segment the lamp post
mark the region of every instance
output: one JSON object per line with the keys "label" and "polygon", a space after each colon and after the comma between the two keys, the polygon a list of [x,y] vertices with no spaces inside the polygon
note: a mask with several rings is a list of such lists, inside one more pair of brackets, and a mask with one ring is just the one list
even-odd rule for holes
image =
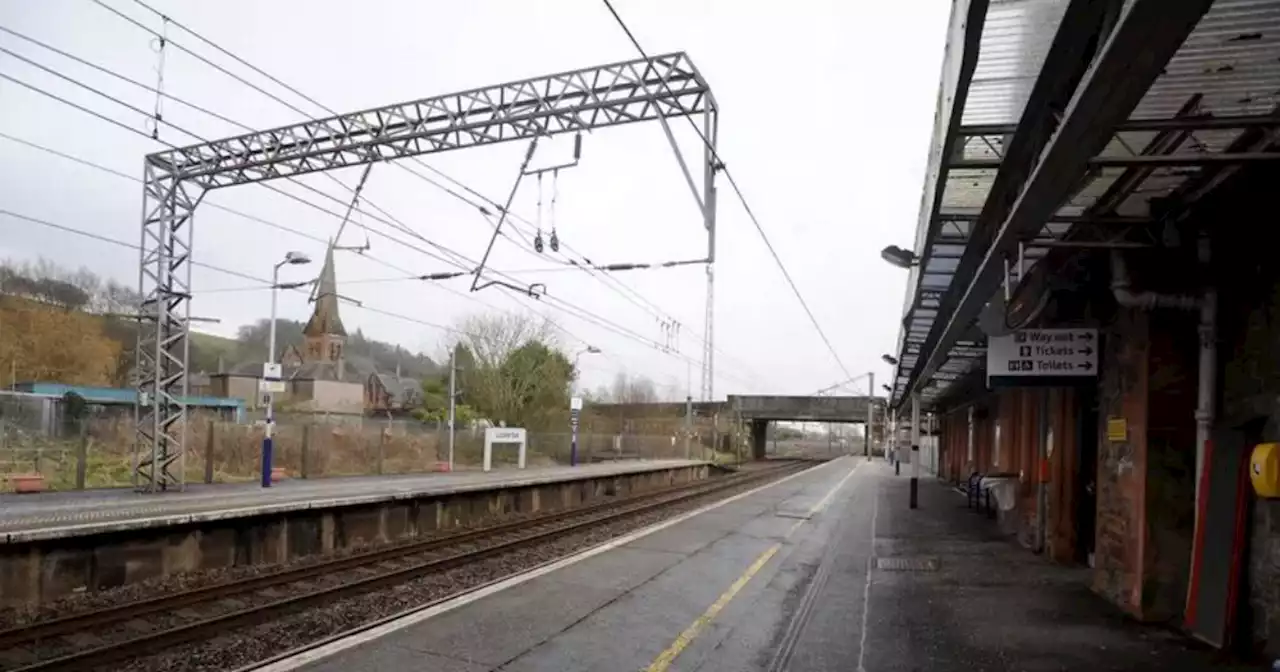
{"label": "lamp post", "polygon": [[573,365],[576,374],[579,359],[582,354],[601,354],[602,350],[595,346],[590,345],[574,354]]}
{"label": "lamp post", "polygon": [[[575,396],[571,401],[570,417],[571,423],[571,439],[570,466],[576,466],[578,440],[579,418],[582,402],[581,398]],[[587,347],[575,354],[573,364],[575,376],[577,372],[579,357],[583,354],[600,354],[602,351],[597,347],[588,344]]]}
{"label": "lamp post", "polygon": [[[886,407],[887,415],[892,414],[894,417],[888,426],[892,433],[892,439],[890,442],[893,452],[892,458],[890,456],[888,446],[883,451],[886,459],[892,459],[895,464],[895,475],[898,471],[897,462],[897,455],[898,445],[896,430],[896,415],[887,409],[892,400],[893,388],[885,384],[883,388],[886,392]],[[899,363],[898,359],[888,354],[882,354],[881,360],[890,366],[897,367]],[[888,259],[891,255],[881,254]],[[888,431],[885,435],[889,435]]]}
{"label": "lamp post", "polygon": [[[306,286],[307,282],[279,283],[279,271],[283,265],[301,265],[310,263],[311,259],[302,252],[289,251],[284,259],[274,265],[272,274],[270,319],[267,363],[264,365],[263,378],[264,387],[269,387],[270,383],[280,381],[280,370],[275,360],[277,309],[277,293],[279,289],[288,289]],[[261,486],[265,488],[271,487],[272,461],[273,457],[274,399],[275,389],[266,389],[266,420],[261,459]]]}
{"label": "lamp post", "polygon": [[919,393],[911,395],[911,452],[912,472],[909,484],[909,509],[918,509],[918,483],[920,468],[920,403]]}

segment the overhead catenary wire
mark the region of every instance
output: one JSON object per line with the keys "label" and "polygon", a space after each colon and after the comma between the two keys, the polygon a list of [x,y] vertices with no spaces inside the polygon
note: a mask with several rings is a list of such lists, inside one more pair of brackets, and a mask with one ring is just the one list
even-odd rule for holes
{"label": "overhead catenary wire", "polygon": [[[709,140],[690,115],[685,117],[716,163],[719,171],[723,173],[747,215],[810,321],[837,364],[845,374],[849,376],[849,371],[815,316],[764,230],[754,211],[714,145]],[[649,56],[638,40],[614,7],[611,0],[603,0],[607,9],[641,57],[648,60]],[[669,95],[674,95],[666,81],[662,79],[662,84]]]}
{"label": "overhead catenary wire", "polygon": [[[652,341],[625,327],[599,317],[571,303],[552,297],[556,309],[571,316],[649,347],[653,346]],[[98,234],[1,209],[0,213],[64,231],[137,250],[137,245]],[[0,132],[1,137],[135,182],[142,181],[122,172]],[[192,260],[194,265],[262,284],[252,287],[223,288],[198,292],[199,294],[216,293],[228,291],[270,290],[270,283],[247,273],[240,272]],[[320,243],[328,243],[322,239],[256,217],[214,204],[209,205],[213,207],[303,236]],[[432,279],[421,275],[413,276],[408,275],[400,278],[373,279],[363,282],[378,282],[413,279],[417,280]],[[590,343],[557,323],[555,327],[575,340],[585,344]],[[471,294],[443,287],[447,291],[461,297],[476,300]],[[484,302],[490,308],[507,314],[511,312]],[[362,284],[361,280],[351,280],[343,284]],[[405,316],[398,316],[410,320],[415,319]],[[460,272],[456,275],[468,275]]]}
{"label": "overhead catenary wire", "polygon": [[[136,251],[140,249],[138,244],[6,209],[0,207],[0,214],[8,217],[73,234]],[[643,336],[612,323],[566,302],[562,302],[566,313],[602,327],[617,334],[648,345]],[[457,334],[465,333],[461,329],[406,315],[360,302],[351,304],[354,308]],[[269,290],[272,285],[271,281],[248,273],[208,263],[192,260],[191,265],[260,284],[259,289]],[[553,323],[555,327],[586,346],[589,342]],[[285,288],[297,291],[303,291],[300,286]],[[684,360],[691,361],[686,357],[676,357]],[[194,292],[196,296],[207,292]]]}
{"label": "overhead catenary wire", "polygon": [[[13,142],[140,184],[141,179],[118,170],[21,138],[0,131],[0,137]],[[327,245],[328,241],[320,237],[235,209],[217,203],[207,202],[205,206],[223,211],[236,216],[301,237],[322,245]],[[510,311],[494,305],[468,292],[462,292],[444,285],[438,287],[446,292],[496,311],[510,314]],[[434,274],[414,274],[406,269],[366,253],[363,257],[390,269],[406,274],[400,279],[411,279],[422,280],[433,278],[425,277]],[[251,289],[263,289],[263,287],[255,288],[231,288],[237,291],[247,291]],[[348,284],[355,281],[347,281],[343,284]],[[120,242],[112,240],[107,242]]]}
{"label": "overhead catenary wire", "polygon": [[[654,342],[633,331],[568,302],[551,297],[552,303],[551,307],[565,314],[629,339],[647,347],[654,347]],[[109,237],[7,210],[0,209],[0,213],[5,215],[135,250],[139,249],[137,245]],[[132,181],[141,181],[124,173],[54,150],[5,134],[0,132],[0,137],[11,139],[33,148],[49,151],[54,154]],[[262,289],[270,289],[270,282],[247,273],[232,270],[198,261],[192,260],[194,266],[205,268],[250,281],[263,283]],[[358,306],[365,309],[405,320],[457,332],[457,329],[367,306]],[[553,323],[556,328],[583,345],[591,343],[561,325]],[[444,287],[445,290],[468,299],[469,294]],[[489,304],[484,305],[501,312],[510,312]],[[688,361],[687,357],[675,355],[677,359]],[[127,126],[137,133],[142,132]],[[242,214],[232,210],[233,214]]]}
{"label": "overhead catenary wire", "polygon": [[[246,85],[273,100],[306,117],[315,120],[314,116],[308,114],[307,112],[241,77],[175,41],[169,40],[170,44],[224,74]],[[168,16],[143,3],[137,3],[157,15],[167,23],[171,23],[205,43],[275,82],[279,83],[297,95],[301,95],[296,90],[284,84],[279,80],[199,34]],[[448,193],[477,208],[483,215],[486,211],[484,207],[416,172],[399,162],[393,164],[403,169],[434,186],[444,189]],[[99,0],[92,0],[97,4],[120,18],[158,38],[161,36],[148,27]],[[416,157],[412,157],[413,161],[463,187],[469,192],[475,194],[495,207],[501,208],[496,202],[480,195],[475,191],[427,164]],[[388,219],[396,222],[395,218],[372,202],[366,201],[368,205]],[[436,243],[418,235],[401,224],[398,228],[419,238],[431,245],[439,247]],[[302,96],[331,115],[337,115],[334,111],[326,106],[321,105],[311,97]],[[224,121],[228,121],[243,130],[250,131],[254,130],[243,124],[221,117]],[[524,240],[528,248],[522,248],[533,252],[532,245],[524,235],[517,228],[513,228]],[[325,173],[326,177],[335,181],[346,190],[351,191],[351,188],[338,181],[336,177]],[[440,251],[462,258],[457,253],[442,247]],[[522,219],[512,213],[506,213],[512,218],[518,220]],[[332,196],[325,194],[319,194],[332,200],[336,200]],[[303,184],[304,188],[315,191],[310,185]],[[138,85],[144,86],[135,82],[131,82]]]}
{"label": "overhead catenary wire", "polygon": [[[146,116],[146,111],[54,69],[0,46],[0,53],[5,53],[60,79],[98,95],[138,114]],[[27,88],[142,136],[173,148],[173,144],[153,137],[128,125],[6,74],[0,72],[0,77],[19,84]],[[323,208],[271,184],[257,183],[262,187],[330,215],[345,220],[346,216]],[[448,259],[435,253],[419,250],[423,253],[445,263],[456,264],[456,259],[464,257],[455,251],[423,238],[428,243],[455,258]],[[294,178],[284,178],[311,192],[345,207],[350,207],[349,203],[317,189]],[[206,141],[204,137],[161,118],[160,123],[202,142]],[[407,226],[392,219],[374,218],[379,222],[397,230],[408,231]],[[115,73],[109,73],[140,88],[155,91],[152,87]],[[211,113],[192,104],[192,107],[206,113]],[[349,188],[358,197],[359,188],[353,189]],[[368,233],[368,226],[361,224]],[[178,101],[177,97],[165,96]]]}
{"label": "overhead catenary wire", "polygon": [[[171,24],[210,47],[311,104],[330,115],[337,116],[335,110],[283,81],[191,28],[140,0],[133,0],[136,4],[155,15],[167,24]],[[585,255],[564,243],[565,250],[580,255],[587,264],[578,264],[566,254],[560,253],[572,264],[641,309],[651,313],[661,321],[681,321],[607,272],[594,273],[594,266]],[[220,65],[171,40],[175,47],[299,114],[313,120],[315,116],[271,93]],[[411,157],[411,161],[449,181],[492,207],[501,209],[501,204],[415,157]],[[483,214],[487,213],[485,206],[477,203],[413,170],[403,163],[395,162],[396,166],[476,208]],[[523,222],[526,227],[534,226],[527,220],[511,212],[506,215],[513,220],[513,229],[523,240],[526,246],[519,248],[533,254],[536,246],[521,232],[517,222]],[[155,31],[100,0],[92,0],[98,5],[154,36],[159,36]],[[691,330],[694,336],[705,344],[705,337]],[[712,349],[722,355],[729,356],[712,344]]]}
{"label": "overhead catenary wire", "polygon": [[[75,103],[16,78],[0,73],[4,78],[107,122],[149,139],[154,139],[135,128],[89,108]],[[62,73],[6,49],[4,52],[16,57],[23,61],[48,73],[92,92],[140,115],[148,115],[146,111],[83,83]],[[578,310],[570,315],[603,327],[611,331],[625,335],[648,347],[654,347],[654,342],[627,329],[593,314],[584,317],[582,309],[575,306],[570,309],[557,305],[557,310],[568,312],[573,309]],[[5,28],[4,31],[21,37],[66,57],[90,66],[97,70],[147,90],[156,91],[154,88],[126,77],[46,44],[27,37]],[[12,136],[5,136],[10,139],[27,145],[48,151],[56,155],[136,181],[133,177],[125,174],[64,153],[35,145]],[[310,239],[319,241],[317,237],[221,206],[210,204],[233,213]],[[299,197],[269,185],[262,186],[334,217],[343,218],[342,214],[331,211]],[[455,260],[446,259],[382,232],[377,232],[384,237],[444,262],[458,265]],[[247,128],[242,124],[212,111],[184,101],[178,102],[204,113],[241,127]],[[198,140],[205,141],[202,137],[195,133],[167,121],[162,123]],[[347,206],[347,203],[302,183],[303,187],[311,190],[326,198]],[[400,230],[409,228],[402,223],[394,223],[372,216],[374,220]],[[466,257],[444,247],[454,256],[466,262]],[[445,291],[464,296],[466,294],[444,287]],[[493,309],[502,310],[485,302],[477,300],[481,304]],[[408,272],[385,263],[379,262],[402,272]],[[170,99],[177,100],[176,97],[163,94]],[[581,339],[565,332],[577,340]],[[415,232],[415,237],[423,238]],[[435,242],[427,241],[434,246]]]}

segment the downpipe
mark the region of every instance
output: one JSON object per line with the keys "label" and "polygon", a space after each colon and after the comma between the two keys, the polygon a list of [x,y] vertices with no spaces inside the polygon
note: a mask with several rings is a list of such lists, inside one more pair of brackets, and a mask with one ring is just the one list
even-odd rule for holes
{"label": "downpipe", "polygon": [[[1199,343],[1197,406],[1195,413],[1196,431],[1196,458],[1195,475],[1196,501],[1199,501],[1201,476],[1203,468],[1204,452],[1215,417],[1215,397],[1217,366],[1216,320],[1217,314],[1217,291],[1211,286],[1207,287],[1200,296],[1172,294],[1132,290],[1127,267],[1119,249],[1111,252],[1112,281],[1111,288],[1116,302],[1123,307],[1144,310],[1152,310],[1160,308],[1199,312],[1197,328]],[[1212,259],[1208,237],[1201,237],[1198,244],[1198,260],[1202,267],[1207,267]]]}
{"label": "downpipe", "polygon": [[[1218,301],[1218,291],[1209,283],[1199,296],[1163,294],[1148,291],[1136,292],[1132,290],[1123,257],[1117,249],[1111,253],[1112,289],[1116,302],[1125,307],[1146,310],[1165,308],[1198,312],[1197,332],[1199,343],[1197,405],[1194,415],[1196,425],[1194,487],[1195,496],[1193,538],[1198,538],[1202,523],[1199,506],[1206,448],[1216,416],[1215,395],[1217,380],[1217,335],[1216,328]],[[1202,268],[1207,269],[1212,259],[1208,237],[1202,235],[1198,242],[1197,258]],[[1195,556],[1193,551],[1189,576],[1195,576],[1198,570]]]}

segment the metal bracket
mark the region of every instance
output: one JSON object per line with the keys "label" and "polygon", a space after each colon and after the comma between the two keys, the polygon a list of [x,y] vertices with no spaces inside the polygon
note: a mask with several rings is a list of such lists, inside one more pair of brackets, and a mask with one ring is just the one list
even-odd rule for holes
{"label": "metal bracket", "polygon": [[490,286],[500,286],[526,295],[539,301],[546,292],[546,287],[544,283],[533,283],[525,287],[504,281],[498,280],[490,280],[486,282],[478,284],[474,291],[484,289]]}

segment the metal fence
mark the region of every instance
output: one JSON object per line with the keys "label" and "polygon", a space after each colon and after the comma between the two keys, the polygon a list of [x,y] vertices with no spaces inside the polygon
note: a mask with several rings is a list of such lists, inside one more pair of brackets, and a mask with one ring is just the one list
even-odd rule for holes
{"label": "metal fence", "polygon": [[[41,474],[47,489],[60,490],[132,486],[135,435],[132,414],[105,413],[74,420],[49,416],[49,406],[0,396],[0,487],[11,489],[13,476]],[[273,467],[281,468],[288,478],[319,478],[337,476],[422,473],[445,470],[448,463],[448,433],[445,427],[408,421],[365,418],[362,422],[323,423],[291,418],[276,424]],[[260,424],[239,424],[193,413],[185,426],[187,451],[181,467],[188,483],[252,482],[260,477],[263,428]],[[579,434],[576,460],[579,464],[611,460],[647,460],[681,458],[713,459],[710,448],[661,436]],[[530,432],[528,436],[527,467],[570,464],[571,434]],[[483,430],[462,430],[455,433],[454,470],[481,469],[484,438]],[[511,468],[517,460],[515,451],[495,446],[493,461],[496,468]]]}

